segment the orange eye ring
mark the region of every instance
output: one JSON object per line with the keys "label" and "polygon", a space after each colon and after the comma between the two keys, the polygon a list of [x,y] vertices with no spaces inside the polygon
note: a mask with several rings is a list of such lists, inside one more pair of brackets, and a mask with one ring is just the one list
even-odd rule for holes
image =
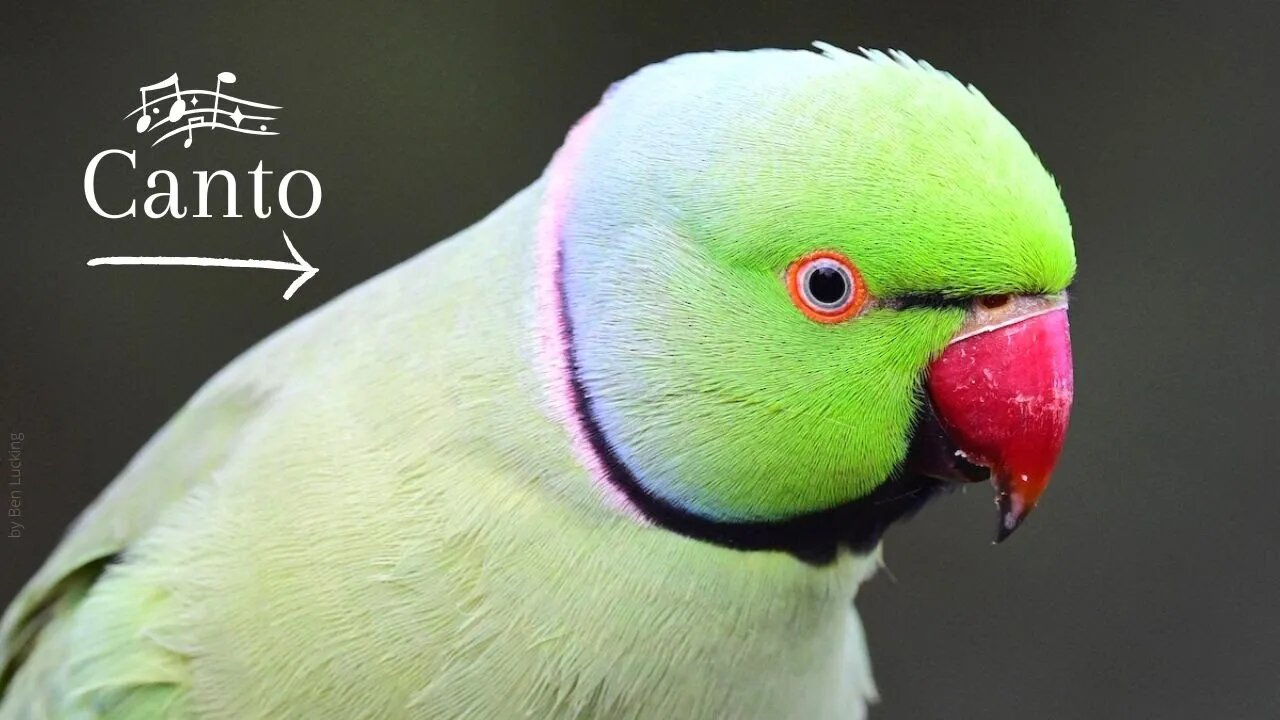
{"label": "orange eye ring", "polygon": [[795,261],[787,268],[786,284],[793,303],[810,319],[820,323],[831,324],[842,322],[858,314],[866,303],[868,295],[863,279],[853,262],[841,253],[827,250],[821,250],[806,254]]}

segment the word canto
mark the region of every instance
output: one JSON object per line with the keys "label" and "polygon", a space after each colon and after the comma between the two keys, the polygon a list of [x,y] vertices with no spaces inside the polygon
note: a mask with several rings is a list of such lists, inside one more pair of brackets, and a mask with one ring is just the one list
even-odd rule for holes
{"label": "word canto", "polygon": [[[283,212],[291,218],[300,219],[311,217],[319,209],[322,198],[322,188],[316,176],[307,170],[293,170],[281,176],[276,193],[276,201]],[[182,218],[188,216],[188,208],[181,200],[177,175],[167,170],[159,169],[151,172],[146,179],[147,188],[158,191],[148,196],[143,204],[144,214],[150,218],[157,219],[165,217]],[[193,171],[196,180],[197,210],[191,217],[200,218],[215,217],[209,211],[210,189],[221,185],[225,199],[220,216],[226,218],[244,217],[238,213],[236,176],[226,170]],[[84,177],[84,192],[87,203],[94,212],[103,217],[113,219],[137,216],[137,200],[132,200],[126,209],[105,209],[99,202],[95,189],[98,171],[106,158],[114,155],[127,158],[129,168],[137,170],[136,153],[117,149],[106,149],[94,156],[87,165]],[[268,219],[273,209],[269,202],[265,202],[263,193],[264,177],[273,175],[274,171],[264,170],[262,160],[257,167],[247,173],[252,178],[254,215],[260,219]],[[310,202],[305,213],[296,213],[289,199],[289,185],[298,176],[304,177],[309,185]],[[120,182],[114,179],[107,182]]]}

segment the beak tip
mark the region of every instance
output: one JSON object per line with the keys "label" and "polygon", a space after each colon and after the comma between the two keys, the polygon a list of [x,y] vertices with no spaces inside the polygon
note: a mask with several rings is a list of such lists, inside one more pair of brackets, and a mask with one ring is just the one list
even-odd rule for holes
{"label": "beak tip", "polygon": [[998,544],[1002,543],[1009,538],[1021,523],[1021,521],[1010,515],[1003,515],[998,526],[996,536],[993,544]]}
{"label": "beak tip", "polygon": [[1031,509],[1010,493],[1000,493],[996,501],[999,511],[999,521],[996,536],[994,543],[999,544],[1003,542],[1009,537],[1023,524]]}

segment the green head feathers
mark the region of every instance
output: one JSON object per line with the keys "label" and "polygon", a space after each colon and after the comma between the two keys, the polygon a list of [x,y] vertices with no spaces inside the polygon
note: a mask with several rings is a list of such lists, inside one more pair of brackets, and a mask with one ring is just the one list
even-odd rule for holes
{"label": "green head feathers", "polygon": [[[964,306],[903,300],[1060,292],[1076,269],[1069,222],[1054,182],[1014,127],[976,90],[900,53],[856,55],[821,45],[822,52],[768,50],[687,55],[645,69],[615,86],[548,172],[566,191],[557,212],[558,276],[578,411],[607,472],[621,472],[652,513],[703,523],[766,526],[831,511],[868,496],[891,479],[904,459],[917,415],[923,373],[965,320]],[[855,315],[839,322],[815,322],[788,290],[788,269],[814,251],[832,251],[855,264],[867,298]]]}

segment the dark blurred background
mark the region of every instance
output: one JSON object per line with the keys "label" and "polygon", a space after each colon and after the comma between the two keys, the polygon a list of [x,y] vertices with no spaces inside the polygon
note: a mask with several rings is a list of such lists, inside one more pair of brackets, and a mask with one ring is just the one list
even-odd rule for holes
{"label": "dark blurred background", "polygon": [[[0,603],[12,595],[52,548],[66,525],[206,378],[254,342],[346,289],[473,222],[536,177],[566,131],[612,81],[674,53],[717,48],[804,47],[817,38],[845,47],[901,48],[977,85],[1023,132],[1061,184],[1072,216],[1081,267],[1072,317],[1077,363],[1077,410],[1057,479],[1030,525],[1004,546],[990,546],[996,516],[985,487],[944,500],[888,536],[888,568],[859,595],[883,697],[872,718],[1280,718],[1280,491],[1276,475],[1277,242],[1280,85],[1274,70],[1280,6],[1272,2],[756,2],[579,2],[270,6],[253,3],[115,3],[81,7],[5,4],[0,222],[0,298],[3,310],[0,431],[24,433],[24,536],[0,541]],[[146,198],[145,174],[159,167],[179,172],[187,205],[195,204],[193,169],[230,168],[244,185],[259,158],[277,175],[301,167],[318,175],[324,203],[311,219],[106,220],[89,211],[81,192],[85,165],[96,152],[112,147],[138,150],[138,171],[104,165],[104,204]],[[212,88],[217,71],[236,72],[238,96],[281,105],[278,138],[197,133],[189,151],[173,140],[154,148],[122,116],[138,104],[136,88],[178,72],[185,86]],[[288,303],[279,298],[292,277],[278,271],[87,267],[88,258],[105,255],[197,255],[287,260],[281,229],[321,272]]]}

